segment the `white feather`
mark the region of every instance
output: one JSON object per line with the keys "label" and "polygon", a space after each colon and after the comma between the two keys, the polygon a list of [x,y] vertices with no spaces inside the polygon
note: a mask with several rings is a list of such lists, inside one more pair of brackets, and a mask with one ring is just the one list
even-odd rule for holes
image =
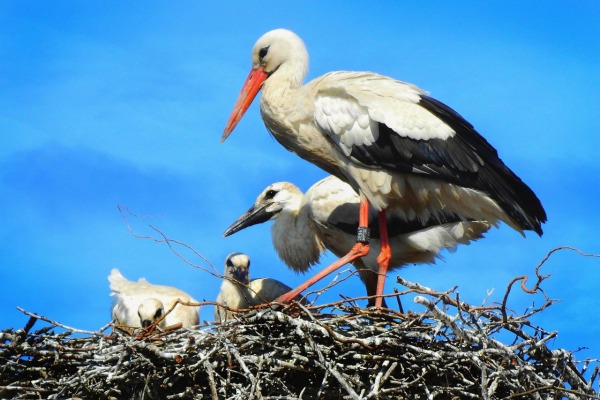
{"label": "white feather", "polygon": [[[137,282],[127,280],[118,269],[113,269],[108,278],[110,283],[111,295],[114,299],[111,311],[111,316],[116,323],[130,327],[141,327],[139,312],[141,306],[144,314],[150,314],[152,307],[158,307],[157,303],[151,299],[158,300],[163,306],[165,313],[171,309],[178,299],[184,302],[197,303],[197,301],[188,294],[176,288],[168,286],[151,284],[145,278],[140,278]],[[169,326],[181,323],[184,328],[199,324],[199,307],[179,304],[163,320],[162,327]]]}
{"label": "white feather", "polygon": [[[382,123],[386,125],[399,135],[419,140],[438,139],[446,139],[455,135],[454,130],[426,109],[418,104],[421,96],[427,94],[415,86],[388,77],[366,72],[351,72],[340,71],[327,74],[318,79],[316,86],[315,107],[314,113],[316,122],[327,133],[326,125],[332,126],[331,122],[321,125],[324,115],[320,108],[326,104],[329,111],[326,115],[328,121],[344,121],[344,125],[339,125],[343,133],[350,130],[355,136],[356,145],[369,144],[377,139],[377,123]],[[370,120],[368,125],[364,119],[368,116]],[[335,136],[341,133],[330,131]],[[360,143],[360,135],[364,141]],[[359,118],[363,120],[357,124]]]}

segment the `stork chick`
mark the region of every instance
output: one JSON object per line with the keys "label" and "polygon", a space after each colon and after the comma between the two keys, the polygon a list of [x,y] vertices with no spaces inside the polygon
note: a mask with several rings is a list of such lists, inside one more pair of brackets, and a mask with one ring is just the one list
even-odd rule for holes
{"label": "stork chick", "polygon": [[[271,302],[293,289],[276,279],[268,278],[259,278],[250,280],[249,276],[250,260],[249,256],[245,254],[236,252],[227,256],[225,263],[224,278],[216,302],[235,310],[247,309],[254,306]],[[223,307],[215,306],[214,315],[216,322],[222,322],[232,318],[233,313]],[[295,300],[302,301],[299,295]]]}
{"label": "stork chick", "polygon": [[[327,249],[339,257],[344,256],[356,242],[355,234],[358,224],[357,216],[360,205],[359,195],[347,184],[332,175],[316,183],[304,194],[293,183],[281,182],[270,184],[260,193],[252,207],[242,215],[225,231],[224,236],[228,236],[250,226],[268,221],[274,221],[271,232],[274,246],[278,254],[288,267],[296,272],[305,272],[319,261],[321,254]],[[487,221],[463,221],[457,216],[450,213],[443,214],[438,218],[431,217],[428,221],[412,220],[400,208],[386,216],[389,227],[389,242],[392,249],[391,270],[410,264],[423,263],[433,263],[443,249],[453,250],[458,244],[467,244],[482,237],[493,224]],[[376,256],[380,247],[379,233],[376,224],[371,226],[372,234],[370,245],[375,251],[353,262],[366,288],[370,306],[374,305],[376,291],[378,266]],[[371,208],[371,216],[376,216],[377,212]]]}
{"label": "stork chick", "polygon": [[[178,300],[188,303],[198,303],[195,299],[182,290],[168,286],[151,284],[145,278],[140,278],[137,282],[127,280],[118,269],[113,269],[108,278],[110,284],[111,294],[114,298],[111,310],[112,319],[118,324],[129,327],[140,327],[147,328],[174,306]],[[199,324],[199,307],[177,304],[173,310],[160,322],[159,327],[163,328],[181,323],[184,328]]]}

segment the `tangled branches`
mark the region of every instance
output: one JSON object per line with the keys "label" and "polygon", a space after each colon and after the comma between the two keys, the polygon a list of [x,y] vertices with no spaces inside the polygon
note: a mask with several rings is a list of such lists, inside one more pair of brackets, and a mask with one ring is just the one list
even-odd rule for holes
{"label": "tangled branches", "polygon": [[[325,398],[362,399],[600,399],[593,387],[597,384],[599,369],[596,362],[577,362],[571,353],[563,349],[551,350],[547,342],[557,334],[531,325],[528,318],[553,303],[547,297],[544,305],[523,315],[508,312],[505,303],[487,306],[471,306],[461,301],[455,291],[440,292],[397,278],[405,290],[394,295],[401,301],[416,295],[413,301],[425,307],[423,312],[405,314],[388,310],[367,310],[356,307],[354,299],[314,307],[272,305],[243,314],[223,325],[205,325],[193,330],[169,330],[140,338],[114,333],[77,331],[33,314],[24,330],[4,330],[0,336],[0,398],[133,398],[292,399]],[[31,333],[33,326],[40,318],[51,325]]]}

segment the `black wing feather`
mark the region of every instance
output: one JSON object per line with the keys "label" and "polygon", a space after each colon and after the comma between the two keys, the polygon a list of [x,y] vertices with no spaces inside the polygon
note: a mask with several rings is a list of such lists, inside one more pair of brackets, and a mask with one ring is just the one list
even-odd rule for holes
{"label": "black wing feather", "polygon": [[[466,220],[455,214],[446,212],[440,214],[435,217],[431,216],[428,221],[422,221],[414,219],[410,220],[394,215],[386,217],[388,222],[387,227],[389,237],[407,234],[443,224],[461,222]],[[359,203],[346,203],[340,205],[334,209],[329,218],[328,223],[332,224],[339,230],[351,235],[355,235],[358,228],[358,221],[351,223],[339,222],[343,220],[342,216],[353,215],[358,215],[359,211]],[[369,218],[369,223],[370,237],[376,239],[380,238],[378,218]]]}
{"label": "black wing feather", "polygon": [[444,104],[428,96],[421,96],[420,105],[450,126],[457,134],[447,139],[436,139],[420,140],[398,135],[385,124],[379,123],[379,137],[371,146],[353,147],[351,155],[355,160],[368,165],[386,168],[405,173],[414,173],[482,191],[492,197],[522,229],[534,231],[540,235],[542,234],[541,224],[547,220],[545,211],[540,201],[531,189],[503,163],[495,149],[476,131],[472,125],[456,112]]}

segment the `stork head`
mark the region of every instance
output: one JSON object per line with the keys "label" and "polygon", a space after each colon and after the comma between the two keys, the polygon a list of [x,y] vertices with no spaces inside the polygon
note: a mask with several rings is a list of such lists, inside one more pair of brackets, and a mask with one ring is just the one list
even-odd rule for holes
{"label": "stork head", "polygon": [[[142,328],[148,328],[159,318],[164,315],[164,308],[163,303],[159,300],[155,298],[148,298],[141,302],[138,308],[138,314]],[[162,328],[164,328],[166,324],[164,318],[159,325]]]}
{"label": "stork head", "polygon": [[247,227],[275,219],[284,211],[294,215],[298,213],[303,195],[301,191],[294,185],[288,182],[277,182],[266,187],[257,198],[254,204],[243,214],[225,231],[224,236],[226,237],[239,231]]}
{"label": "stork head", "polygon": [[268,32],[259,38],[253,47],[252,52],[252,68],[257,69],[262,68],[265,73],[270,75],[283,66],[289,64],[293,64],[295,74],[299,80],[298,84],[301,84],[307,72],[308,64],[308,53],[305,45],[301,38],[291,31],[284,29],[276,29]]}
{"label": "stork head", "polygon": [[294,32],[284,29],[275,29],[264,34],[255,44],[252,50],[252,68],[243,86],[228,122],[221,138],[221,143],[229,136],[239,122],[267,79],[274,74],[281,76],[284,82],[295,87],[301,86],[308,70],[308,54],[304,42]]}
{"label": "stork head", "polygon": [[235,280],[247,286],[250,282],[249,274],[250,260],[248,255],[241,253],[236,252],[228,255],[225,261],[225,267],[224,276]]}

